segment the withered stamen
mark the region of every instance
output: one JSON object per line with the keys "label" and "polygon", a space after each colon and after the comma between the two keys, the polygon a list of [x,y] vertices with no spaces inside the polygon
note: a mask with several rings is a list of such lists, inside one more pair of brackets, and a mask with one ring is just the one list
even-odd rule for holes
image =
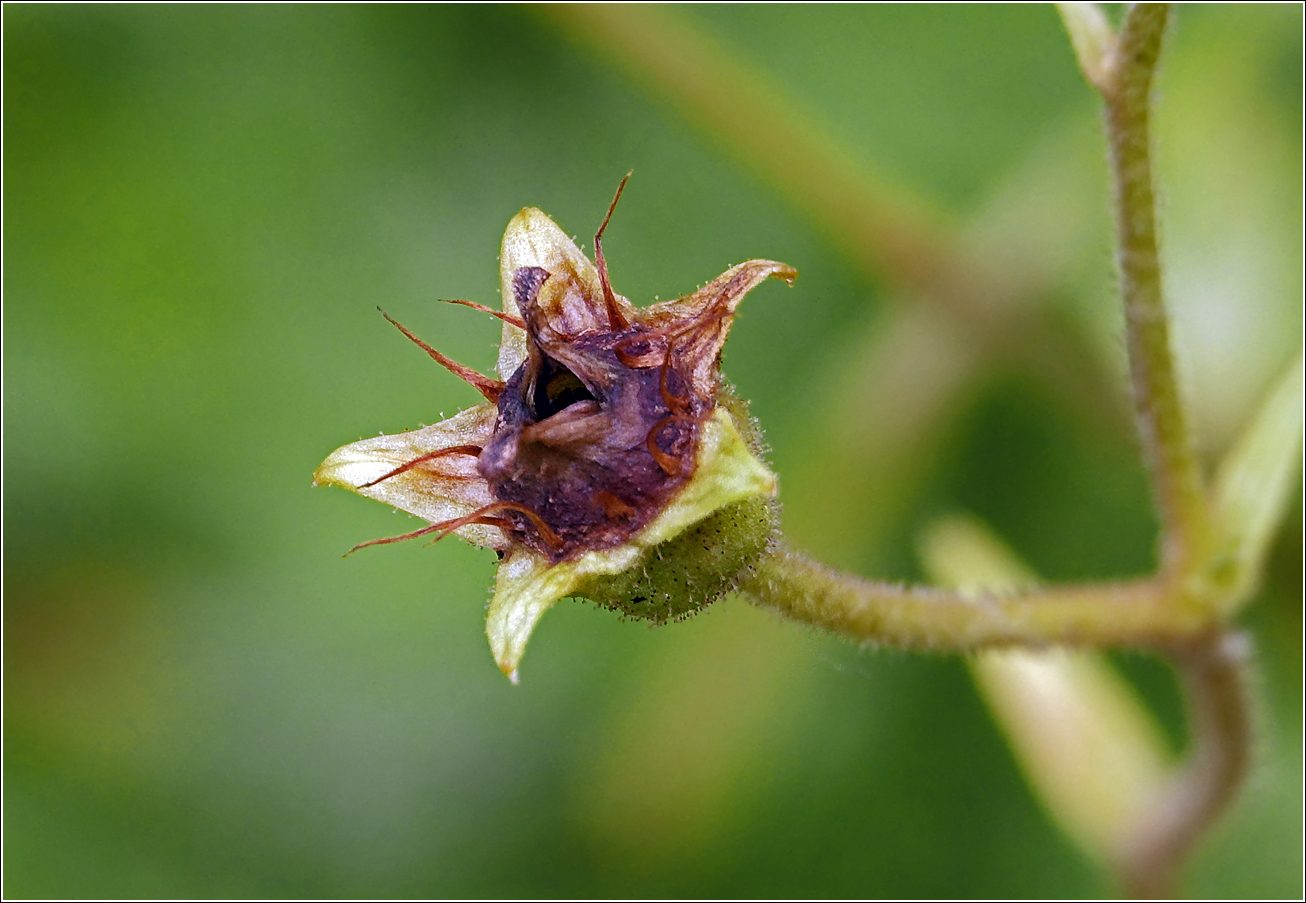
{"label": "withered stamen", "polygon": [[630,325],[618,308],[609,277],[605,258],[601,246],[601,238],[608,224],[626,184],[634,171],[627,173],[620,183],[603,222],[595,236],[595,260],[604,296],[610,328],[614,332],[627,329]]}
{"label": "withered stamen", "polygon": [[603,490],[598,490],[593,497],[601,505],[609,518],[620,519],[628,518],[637,513],[637,509],[629,504],[613,493]]}
{"label": "withered stamen", "polygon": [[366,547],[403,541],[420,537],[441,529],[444,524],[435,524],[404,535],[371,540],[356,545],[346,552],[343,557],[347,557],[359,550]]}
{"label": "withered stamen", "polygon": [[[564,543],[537,512],[522,504],[506,501],[498,501],[477,510],[464,517],[437,525],[443,531],[436,541],[461,527],[474,523],[485,523],[487,516],[500,511],[515,511],[526,516],[546,543],[554,548],[560,548]],[[496,519],[501,523],[503,519]]]}
{"label": "withered stamen", "polygon": [[496,403],[506,383],[484,376],[471,368],[456,362],[436,350],[417,337],[405,327],[378,307],[386,319],[426,352],[431,358],[477,390],[490,402]]}
{"label": "withered stamen", "polygon": [[481,446],[465,445],[441,449],[421,456],[400,466],[371,482],[360,484],[360,488],[368,488],[407,471],[426,461],[449,455],[460,454],[478,456],[482,450]]}
{"label": "withered stamen", "polygon": [[345,553],[344,558],[363,548],[378,545],[389,544],[416,538],[436,532],[440,534],[431,542],[437,542],[462,527],[474,524],[490,525],[506,529],[515,529],[514,525],[505,519],[492,517],[495,512],[509,510],[516,511],[528,517],[546,543],[555,548],[561,547],[563,542],[535,511],[517,503],[500,501],[483,507],[463,517],[440,522],[404,535],[376,539],[358,544]]}
{"label": "withered stamen", "polygon": [[[656,338],[663,339],[657,332],[626,337],[618,341],[613,347],[614,353],[620,363],[631,369],[645,369],[660,365],[665,359],[667,352],[665,340],[654,342],[650,339]],[[626,346],[637,342],[641,342],[648,346],[648,350],[638,354],[632,354],[628,351]]]}
{"label": "withered stamen", "polygon": [[443,303],[462,305],[494,316],[505,322],[524,330],[526,329],[525,323],[522,319],[491,308],[473,301],[462,299],[438,299]]}
{"label": "withered stamen", "polygon": [[728,309],[713,308],[708,316],[693,321],[684,328],[672,333],[676,339],[686,339],[685,344],[692,346],[701,341],[707,331],[725,321],[734,317],[734,312]]}
{"label": "withered stamen", "polygon": [[697,419],[687,414],[679,413],[671,413],[659,420],[649,431],[646,441],[648,451],[660,468],[670,477],[676,477],[681,475],[683,471],[683,463],[680,459],[661,450],[657,444],[657,439],[664,428],[674,422],[681,421],[688,421],[692,423],[697,423]]}
{"label": "withered stamen", "polygon": [[659,389],[661,396],[669,411],[674,415],[688,415],[688,400],[682,396],[677,396],[670,392],[667,383],[668,373],[673,371],[671,365],[672,351],[669,347],[664,358],[659,376]]}

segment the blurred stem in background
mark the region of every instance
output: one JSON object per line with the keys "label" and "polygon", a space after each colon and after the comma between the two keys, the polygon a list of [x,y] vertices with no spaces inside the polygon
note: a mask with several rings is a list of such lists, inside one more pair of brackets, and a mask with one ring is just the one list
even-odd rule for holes
{"label": "blurred stem in background", "polygon": [[887,282],[900,300],[933,308],[942,315],[935,331],[963,328],[975,356],[1002,356],[1044,380],[1054,379],[1058,391],[1089,410],[1101,409],[1106,376],[1091,365],[1092,355],[1077,345],[1082,339],[1056,325],[1034,301],[1045,287],[1039,267],[997,267],[974,250],[945,215],[854,156],[726,48],[661,8],[599,5],[544,7],[569,37],[585,43],[699,127],[805,215],[866,275]]}
{"label": "blurred stem in background", "polygon": [[[1012,650],[980,652],[968,660],[971,672],[995,719],[1003,730],[1029,782],[1054,819],[1092,860],[1119,870],[1122,866],[1121,825],[1136,824],[1162,786],[1171,763],[1158,725],[1133,692],[1099,652],[1088,650]],[[920,555],[931,578],[943,586],[978,597],[985,593],[1011,592],[1037,584],[1037,578],[983,525],[969,517],[950,517],[931,524],[920,537]]]}
{"label": "blurred stem in background", "polygon": [[[761,565],[742,591],[761,604],[862,642],[957,651],[996,645],[1075,644],[1152,647],[1166,654],[1179,672],[1190,707],[1192,746],[1186,763],[1167,776],[1150,721],[1103,663],[1087,659],[979,658],[975,675],[1032,783],[1059,822],[1091,856],[1112,866],[1129,892],[1150,897],[1170,893],[1183,857],[1233,797],[1248,768],[1251,741],[1245,640],[1227,626],[1255,590],[1273,525],[1281,518],[1298,461],[1301,427],[1301,358],[1288,371],[1222,467],[1212,506],[1203,484],[1175,374],[1157,247],[1149,126],[1152,85],[1170,8],[1162,3],[1132,6],[1117,34],[1094,4],[1059,5],[1085,77],[1104,97],[1118,237],[1118,267],[1138,432],[1161,524],[1161,567],[1156,577],[1123,584],[1040,589],[996,597],[1032,582],[973,532],[925,541],[926,558],[935,577],[963,591],[909,590],[843,575],[783,549]],[[921,201],[859,163],[729,53],[660,8],[549,7],[566,34],[587,43],[713,136],[823,228],[859,267],[935,313],[926,318],[902,311],[876,356],[877,379],[913,379],[912,414],[896,432],[893,412],[862,412],[892,437],[883,458],[898,456],[926,433],[985,358],[1002,354],[1091,410],[1100,410],[1107,376],[1073,336],[1057,326],[1034,301],[1045,287],[1037,267],[993,267]],[[1133,777],[1104,796],[1087,790],[1110,780],[1087,759],[1054,762],[1076,737],[1094,736]],[[938,342],[957,350],[935,379],[918,379],[915,355],[899,350]],[[1059,726],[1039,719],[1049,706],[1082,713]],[[838,512],[825,521],[838,532]]]}

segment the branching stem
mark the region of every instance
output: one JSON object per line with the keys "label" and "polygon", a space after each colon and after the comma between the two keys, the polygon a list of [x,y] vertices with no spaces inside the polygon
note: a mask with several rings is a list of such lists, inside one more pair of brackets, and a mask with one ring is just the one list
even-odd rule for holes
{"label": "branching stem", "polygon": [[1151,646],[1171,656],[1181,676],[1191,715],[1193,741],[1188,760],[1136,825],[1122,827],[1122,845],[1115,860],[1124,887],[1136,896],[1168,896],[1187,852],[1233,798],[1249,767],[1252,731],[1246,687],[1246,639],[1222,626],[1220,602],[1201,575],[1211,556],[1210,514],[1179,391],[1163,297],[1151,164],[1149,123],[1153,80],[1169,13],[1167,4],[1134,4],[1114,40],[1106,31],[1105,55],[1093,61],[1091,82],[1103,93],[1118,235],[1119,282],[1124,309],[1131,381],[1142,448],[1162,526],[1160,570],[1157,577],[1118,584],[1044,588],[1017,595],[974,598],[934,589],[907,588],[840,574],[784,548],[759,563],[739,589],[755,602],[861,642],[947,652],[1005,645]]}
{"label": "branching stem", "polygon": [[[1114,859],[1126,889],[1146,897],[1168,892],[1185,854],[1232,797],[1248,767],[1251,724],[1244,683],[1245,641],[1225,627],[1225,616],[1236,609],[1206,574],[1214,556],[1212,517],[1179,392],[1164,301],[1151,160],[1150,110],[1153,82],[1170,11],[1168,4],[1132,4],[1117,35],[1100,11],[1088,4],[1061,4],[1085,74],[1105,100],[1105,124],[1114,194],[1119,279],[1139,439],[1161,525],[1158,575],[1123,583],[1039,588],[1017,594],[976,597],[930,588],[909,588],[841,574],[784,547],[758,562],[738,589],[756,603],[862,643],[953,653],[1004,645],[1147,646],[1173,658],[1191,708],[1193,742],[1189,760],[1138,824],[1121,826],[1121,847]],[[1011,293],[958,252],[940,217],[925,212],[918,201],[876,180],[722,50],[671,17],[639,8],[550,7],[568,34],[589,36],[593,45],[673,99],[680,110],[722,140],[824,224],[857,260],[972,325],[977,345],[1003,332],[991,322],[1002,310],[983,301]],[[1050,343],[1024,336],[1013,344],[1021,353]]]}

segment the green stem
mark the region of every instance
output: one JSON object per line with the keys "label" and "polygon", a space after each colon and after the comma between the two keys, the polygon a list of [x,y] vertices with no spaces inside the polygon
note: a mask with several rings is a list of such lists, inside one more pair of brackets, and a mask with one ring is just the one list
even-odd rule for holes
{"label": "green stem", "polygon": [[1163,299],[1151,166],[1149,122],[1152,83],[1169,11],[1168,4],[1136,4],[1130,8],[1118,38],[1109,78],[1104,86],[1106,128],[1115,193],[1120,291],[1124,305],[1130,371],[1141,441],[1163,527],[1162,566],[1166,574],[1191,574],[1200,566],[1207,542],[1207,510],[1199,467],[1193,450],[1180,397],[1171,350],[1168,321]]}
{"label": "green stem", "polygon": [[1113,584],[1049,587],[1016,594],[973,597],[939,589],[888,584],[842,574],[796,552],[781,548],[760,562],[737,589],[757,604],[778,610],[790,618],[824,628],[853,640],[869,644],[952,653],[1002,645],[1166,646],[1190,643],[1210,627],[1209,613],[1171,582],[1149,579]]}

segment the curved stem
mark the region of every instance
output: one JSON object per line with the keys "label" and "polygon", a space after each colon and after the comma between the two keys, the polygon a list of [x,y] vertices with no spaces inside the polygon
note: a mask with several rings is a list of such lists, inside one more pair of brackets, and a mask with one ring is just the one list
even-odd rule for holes
{"label": "curved stem", "polygon": [[1246,663],[1250,656],[1250,642],[1244,634],[1224,632],[1212,634],[1174,653],[1188,702],[1193,741],[1187,764],[1157,800],[1141,823],[1125,836],[1119,860],[1126,891],[1135,897],[1154,898],[1172,896],[1180,865],[1192,847],[1232,801],[1248,771],[1252,756],[1253,737]]}
{"label": "curved stem", "polygon": [[759,562],[737,589],[758,604],[778,610],[790,618],[828,629],[857,642],[921,650],[950,652],[1005,645],[1165,646],[1190,643],[1209,629],[1210,615],[1173,583],[1152,578],[1114,584],[1047,587],[1017,594],[969,596],[934,588],[911,587],[867,580],[835,571],[799,553],[782,548]]}
{"label": "curved stem", "polygon": [[1180,397],[1171,351],[1168,320],[1163,300],[1151,166],[1149,121],[1152,84],[1169,12],[1168,4],[1133,4],[1124,21],[1101,88],[1106,101],[1105,120],[1115,197],[1120,291],[1124,305],[1130,374],[1142,447],[1163,526],[1162,568],[1169,573],[1190,574],[1199,566],[1207,540],[1207,512],[1199,467],[1193,450]]}

